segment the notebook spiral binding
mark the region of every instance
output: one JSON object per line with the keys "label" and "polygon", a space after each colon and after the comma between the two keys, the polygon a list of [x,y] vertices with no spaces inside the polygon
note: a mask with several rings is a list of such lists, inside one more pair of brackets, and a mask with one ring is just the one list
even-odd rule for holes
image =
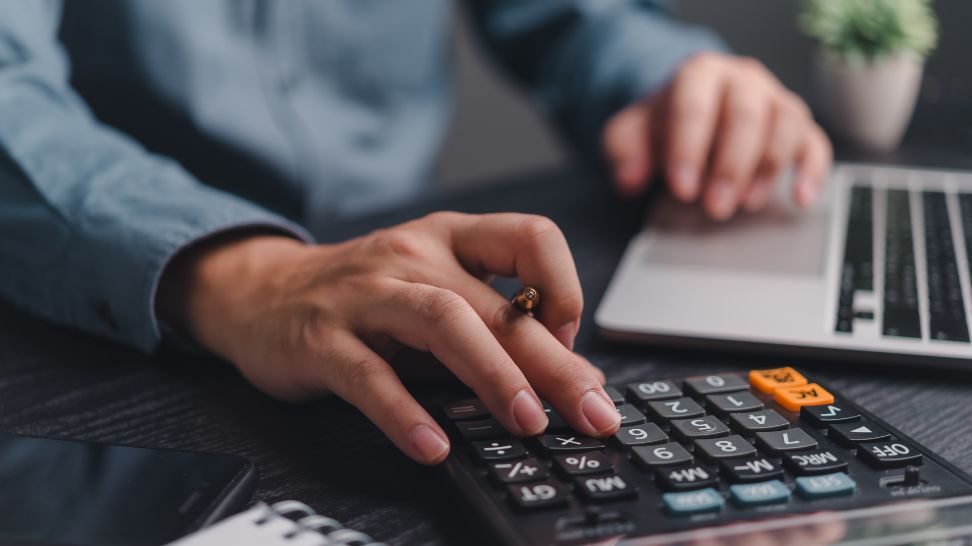
{"label": "notebook spiral binding", "polygon": [[340,522],[332,518],[320,515],[307,505],[301,502],[293,500],[278,501],[271,505],[261,504],[266,511],[264,516],[256,521],[256,525],[264,525],[274,518],[281,517],[293,520],[295,525],[293,530],[285,534],[283,538],[287,540],[294,540],[308,534],[325,539],[324,545],[333,546],[387,546],[383,543],[377,542],[365,533],[344,527]]}

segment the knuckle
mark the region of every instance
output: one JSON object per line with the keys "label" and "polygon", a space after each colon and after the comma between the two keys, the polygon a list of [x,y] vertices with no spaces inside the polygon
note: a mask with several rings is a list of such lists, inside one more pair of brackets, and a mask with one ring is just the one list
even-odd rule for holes
{"label": "knuckle", "polygon": [[738,57],[738,67],[749,76],[764,76],[768,75],[768,71],[762,63],[754,57],[746,56]]}
{"label": "knuckle", "polygon": [[377,231],[372,234],[372,238],[375,245],[385,253],[412,259],[422,257],[425,251],[423,243],[418,236],[406,231],[399,229],[387,229]]}
{"label": "knuckle", "polygon": [[552,236],[561,236],[560,229],[554,221],[544,216],[532,215],[525,217],[520,226],[520,230],[523,237],[530,241],[542,241],[547,239]]}
{"label": "knuckle", "polygon": [[764,118],[765,110],[760,104],[750,101],[740,101],[730,106],[730,113],[733,123],[742,125],[753,126],[760,125]]}
{"label": "knuckle", "polygon": [[576,389],[581,391],[585,391],[598,387],[591,379],[590,374],[585,372],[583,363],[576,359],[570,358],[559,362],[552,371],[557,380],[563,387],[565,391],[572,391]]}
{"label": "knuckle", "polygon": [[451,211],[435,211],[424,216],[422,220],[435,224],[446,225],[451,225],[468,215],[459,212]]}
{"label": "knuckle", "polygon": [[702,100],[697,96],[693,94],[684,94],[673,101],[671,106],[674,122],[681,124],[701,123],[714,115],[713,110]]}
{"label": "knuckle", "polygon": [[441,288],[427,287],[419,297],[418,308],[418,313],[422,321],[431,327],[441,326],[455,320],[470,309],[467,302],[460,296],[451,290]]}
{"label": "knuckle", "polygon": [[693,56],[686,64],[686,69],[707,70],[713,68],[723,61],[723,57],[722,54],[712,51],[703,51]]}
{"label": "knuckle", "polygon": [[371,385],[383,372],[384,363],[378,362],[373,359],[365,358],[351,361],[344,373],[345,381],[347,386],[348,392],[362,392],[369,388]]}

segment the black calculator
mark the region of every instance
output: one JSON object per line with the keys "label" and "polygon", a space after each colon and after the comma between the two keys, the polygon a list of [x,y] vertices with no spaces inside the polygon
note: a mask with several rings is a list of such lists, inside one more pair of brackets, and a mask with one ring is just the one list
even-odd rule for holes
{"label": "black calculator", "polygon": [[[922,529],[941,529],[945,505],[956,525],[972,522],[972,478],[832,390],[790,367],[669,379],[655,378],[606,388],[622,418],[620,430],[611,438],[599,439],[576,434],[547,405],[550,424],[542,435],[524,440],[512,437],[490,416],[481,401],[471,398],[445,403],[438,414],[455,447],[444,465],[449,478],[496,537],[490,543],[543,545],[552,544],[747,544],[746,533],[759,533],[759,543],[828,544],[914,533]],[[795,535],[797,525],[811,531]],[[735,541],[710,540],[731,535]]]}

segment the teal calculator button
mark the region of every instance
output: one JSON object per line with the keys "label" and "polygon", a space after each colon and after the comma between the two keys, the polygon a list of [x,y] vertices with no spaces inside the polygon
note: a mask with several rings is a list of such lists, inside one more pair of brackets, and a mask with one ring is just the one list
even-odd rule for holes
{"label": "teal calculator button", "polygon": [[846,474],[842,472],[836,472],[834,473],[816,476],[796,477],[796,486],[801,495],[809,499],[838,496],[850,495],[854,493],[857,484]]}
{"label": "teal calculator button", "polygon": [[730,486],[730,494],[733,500],[737,505],[744,506],[751,506],[786,502],[790,496],[790,491],[780,480],[769,480],[769,481],[747,484],[738,484]]}
{"label": "teal calculator button", "polygon": [[668,511],[674,514],[690,514],[694,513],[720,510],[724,504],[724,499],[714,488],[705,488],[698,490],[683,492],[666,493],[662,495],[662,501]]}

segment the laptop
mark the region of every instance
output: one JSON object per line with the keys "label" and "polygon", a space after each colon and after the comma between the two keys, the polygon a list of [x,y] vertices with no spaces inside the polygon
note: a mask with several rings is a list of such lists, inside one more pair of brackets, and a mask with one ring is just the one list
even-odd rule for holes
{"label": "laptop", "polygon": [[667,197],[656,205],[645,228],[630,243],[594,316],[598,328],[609,338],[715,348],[759,349],[796,356],[841,356],[912,363],[927,361],[961,364],[972,360],[972,299],[970,277],[972,253],[972,173],[845,163],[837,165],[818,204],[809,211],[796,210],[787,197],[788,184],[782,184],[768,208],[756,214],[742,214],[725,224],[709,221],[697,206],[681,204]]}

